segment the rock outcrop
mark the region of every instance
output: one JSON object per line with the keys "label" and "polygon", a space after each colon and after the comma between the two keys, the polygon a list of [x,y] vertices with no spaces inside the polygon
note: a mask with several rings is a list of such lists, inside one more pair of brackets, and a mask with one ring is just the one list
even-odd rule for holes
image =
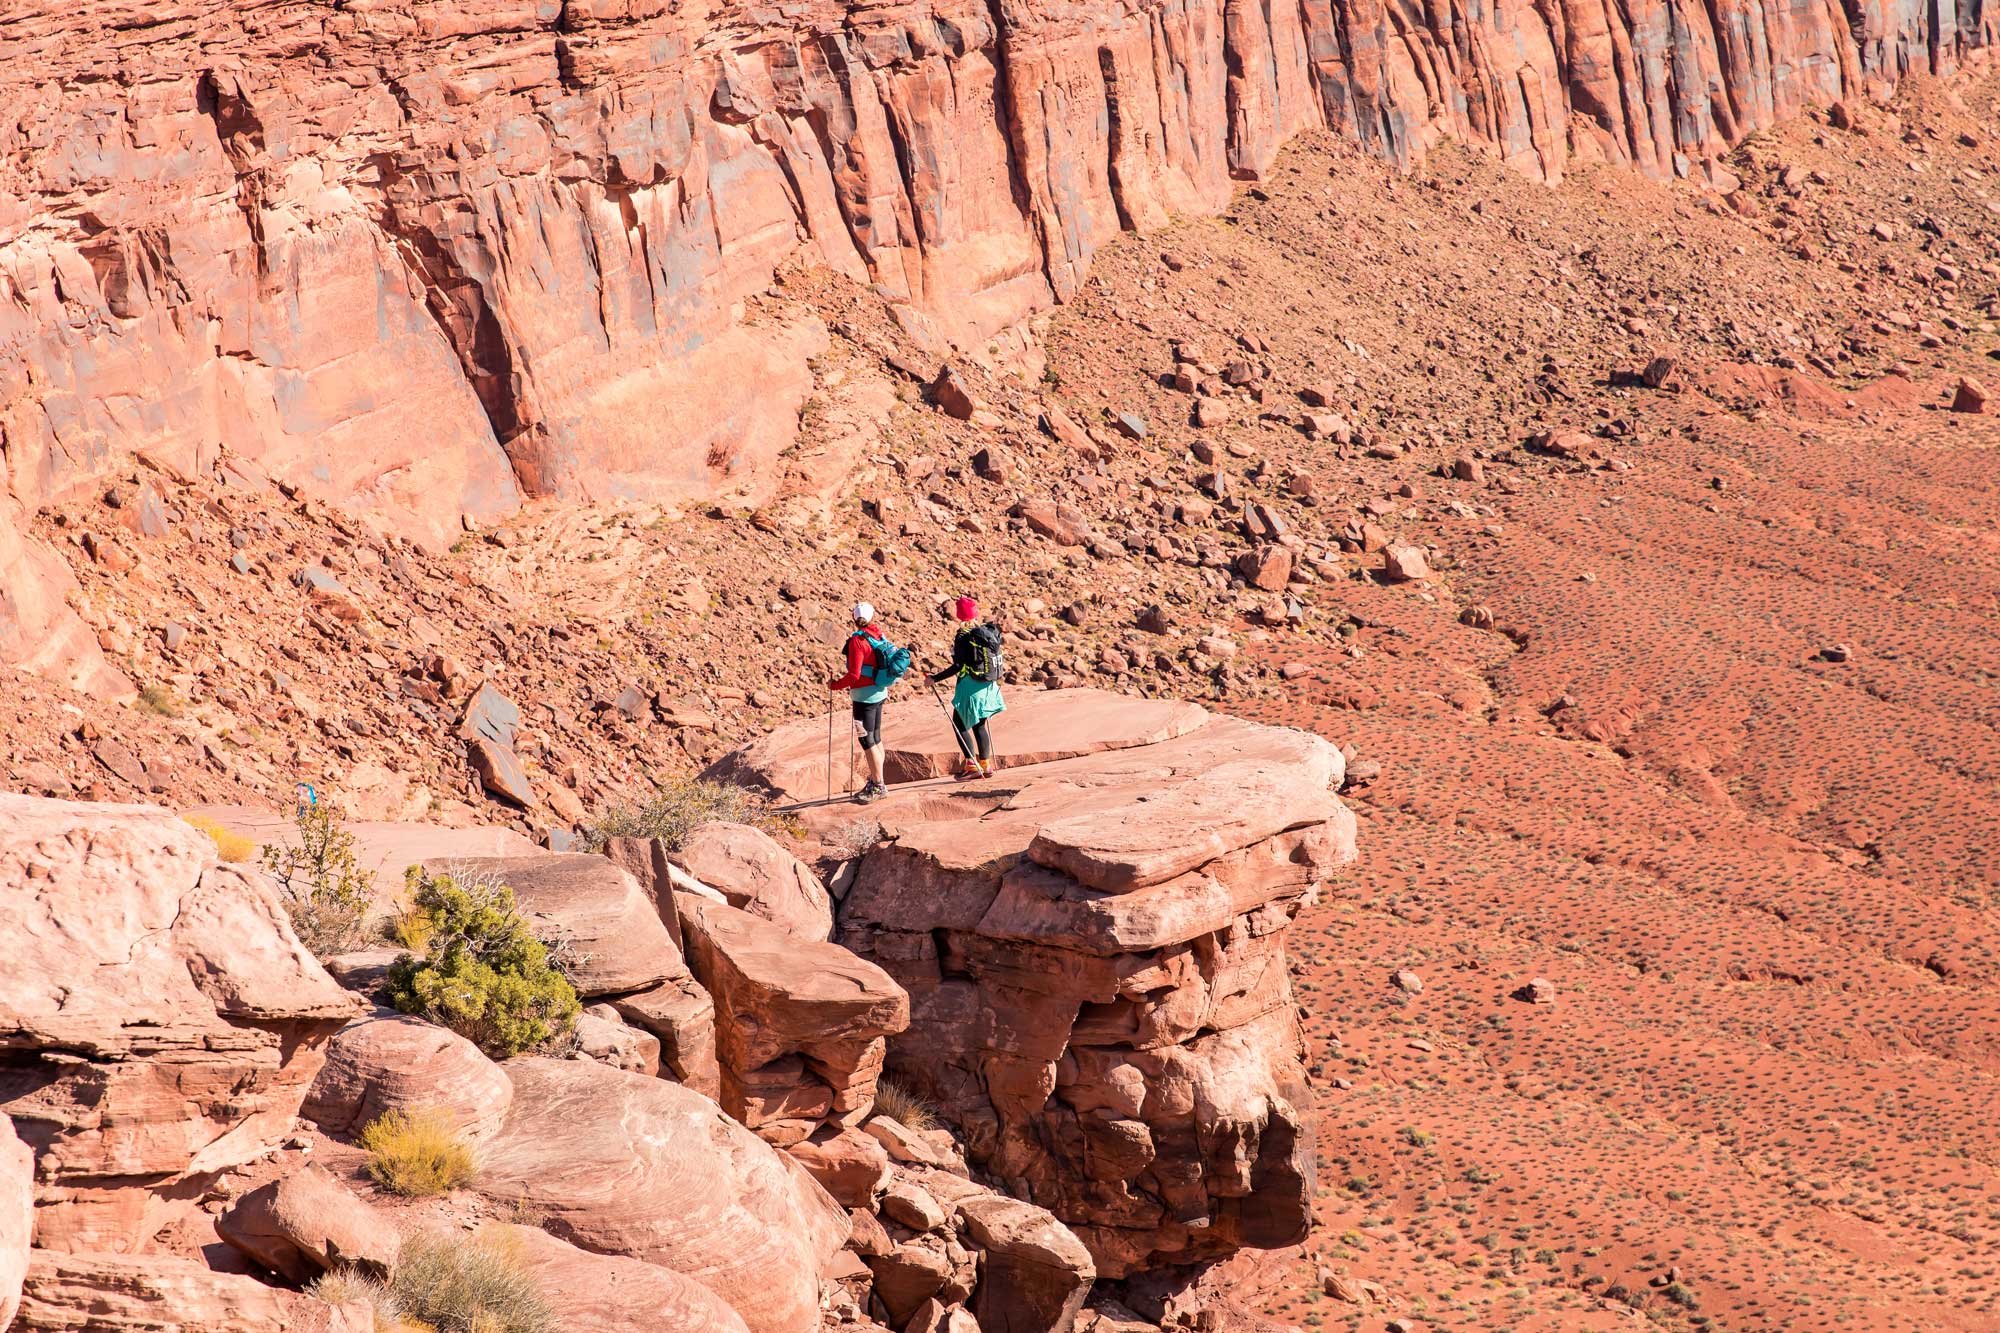
{"label": "rock outcrop", "polygon": [[8,941],[0,987],[0,1108],[37,1155],[37,1244],[52,1249],[131,1249],[149,1237],[215,1173],[258,1157],[290,1132],[307,1086],[320,1068],[326,1039],[363,1006],[334,983],[300,944],[271,885],[262,876],[218,862],[211,840],[165,811],[148,807],[75,804],[0,794],[0,938]]}
{"label": "rock outcrop", "polygon": [[273,4],[244,24],[234,5],[186,0],[151,13],[143,45],[96,7],[25,0],[0,43],[0,433],[8,445],[0,570],[29,576],[0,602],[0,653],[108,691],[126,687],[64,605],[61,581],[18,531],[23,514],[137,453],[168,471],[279,478],[433,544],[532,495],[762,501],[775,495],[826,329],[781,301],[748,308],[782,262],[802,257],[873,285],[919,330],[970,346],[1077,290],[1096,250],[1117,232],[1223,206],[1235,180],[1258,177],[1287,136],[1320,125],[1405,161],[1444,135],[1484,142],[1519,169],[1553,180],[1575,160],[1626,161],[1657,175],[1698,173],[1725,146],[1806,106],[1881,90],[1911,68],[1943,73],[1992,40],[1995,19],[1972,0],[1835,7],[1755,1],[1738,10],[1508,1],[1473,13],[1324,0],[1276,10],[1218,0],[1111,7],[934,3],[917,7],[680,10],[657,0],[615,5]]}
{"label": "rock outcrop", "polygon": [[522,1268],[547,1291],[558,1293],[563,1328],[569,1333],[652,1333],[656,1330],[671,1330],[675,1333],[748,1333],[743,1319],[726,1301],[698,1282],[656,1264],[582,1250],[533,1227],[491,1224]]}
{"label": "rock outcrop", "polygon": [[716,1003],[723,1109],[767,1139],[782,1146],[804,1140],[829,1119],[851,1124],[872,1107],[890,1036],[903,1031],[909,1020],[909,998],[883,969],[836,944],[795,935],[737,908],[683,896],[683,928],[694,969]]}
{"label": "rock outcrop", "polygon": [[[1299,1029],[1282,946],[1287,925],[1325,877],[1354,854],[1354,818],[1335,796],[1344,770],[1339,751],[1314,736],[1132,699],[1102,709],[1103,730],[1078,725],[1092,699],[1056,693],[1017,697],[995,744],[1040,746],[1046,715],[1063,719],[1071,757],[1006,769],[988,782],[921,785],[869,807],[815,810],[812,820],[879,819],[885,841],[866,855],[841,905],[837,939],[890,973],[911,995],[911,1025],[890,1043],[889,1068],[926,1091],[964,1135],[970,1156],[1013,1194],[1049,1209],[1083,1239],[1103,1276],[1298,1241],[1309,1227],[1313,1161]],[[809,740],[783,729],[729,760],[725,769],[774,793],[810,795],[815,771],[782,763]]]}
{"label": "rock outcrop", "polygon": [[216,1272],[184,1259],[157,1255],[134,1256],[38,1249],[34,1251],[13,1333],[157,1333],[167,1330],[197,1330],[212,1333],[373,1333],[373,1313],[364,1303],[335,1307],[303,1294],[272,1287],[247,1276]]}
{"label": "rock outcrop", "polygon": [[8,1117],[0,1114],[0,1329],[6,1329],[18,1305],[22,1282],[27,1269],[34,1218],[33,1157],[26,1144],[15,1135]]}
{"label": "rock outcrop", "polygon": [[722,1114],[711,1101],[669,1081],[615,1070],[597,1063],[525,1057],[507,1063],[516,1096],[501,1134],[483,1150],[477,1188],[501,1206],[526,1208],[552,1233],[587,1250],[647,1261],[697,1280],[733,1307],[753,1333],[789,1333],[818,1327],[819,1272],[848,1236],[848,1216],[800,1165]]}
{"label": "rock outcrop", "polygon": [[244,1194],[217,1220],[216,1231],[227,1244],[272,1272],[301,1285],[332,1269],[352,1267],[379,1277],[392,1269],[400,1249],[400,1236],[393,1223],[322,1170],[310,1166]]}

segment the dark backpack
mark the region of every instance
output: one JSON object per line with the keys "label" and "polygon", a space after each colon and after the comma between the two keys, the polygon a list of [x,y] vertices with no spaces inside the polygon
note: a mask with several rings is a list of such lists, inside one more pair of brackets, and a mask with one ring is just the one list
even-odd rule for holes
{"label": "dark backpack", "polygon": [[873,664],[864,663],[861,669],[864,676],[871,684],[888,686],[893,684],[909,671],[912,665],[912,654],[908,648],[897,646],[885,639],[877,639],[857,630],[855,637],[861,638],[875,654],[875,660]]}
{"label": "dark backpack", "polygon": [[971,662],[966,672],[974,679],[986,683],[997,683],[1003,678],[1005,667],[1000,633],[996,626],[985,622],[966,632],[971,652]]}

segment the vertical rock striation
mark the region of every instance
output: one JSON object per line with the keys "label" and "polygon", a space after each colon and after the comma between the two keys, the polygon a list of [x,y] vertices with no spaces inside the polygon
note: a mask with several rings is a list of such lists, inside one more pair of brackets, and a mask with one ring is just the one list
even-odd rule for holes
{"label": "vertical rock striation", "polygon": [[107,693],[124,688],[60,606],[64,590],[18,548],[20,515],[140,453],[166,468],[267,472],[430,543],[531,496],[698,498],[757,504],[773,495],[825,332],[812,317],[747,303],[795,256],[864,280],[939,339],[979,340],[1076,291],[1095,250],[1116,232],[1223,206],[1233,180],[1258,176],[1288,135],[1322,125],[1405,162],[1445,135],[1487,143],[1522,171],[1553,180],[1579,157],[1680,172],[1811,102],[1883,90],[1908,70],[1949,71],[1994,35],[1982,0],[1748,0],[1734,8],[1622,0],[1422,6],[1390,0],[1154,0],[1119,8],[1075,0],[948,0],[880,5],[667,4],[665,0],[394,0],[334,7],[305,0],[88,5],[22,0],[0,32],[0,569],[34,578],[42,593],[0,593],[0,652]]}

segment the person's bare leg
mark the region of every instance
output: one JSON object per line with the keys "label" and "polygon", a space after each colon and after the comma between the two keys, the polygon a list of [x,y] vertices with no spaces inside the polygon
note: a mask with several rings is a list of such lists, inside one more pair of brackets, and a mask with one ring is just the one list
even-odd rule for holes
{"label": "person's bare leg", "polygon": [[863,754],[869,778],[879,786],[884,786],[884,752],[882,746],[864,747]]}

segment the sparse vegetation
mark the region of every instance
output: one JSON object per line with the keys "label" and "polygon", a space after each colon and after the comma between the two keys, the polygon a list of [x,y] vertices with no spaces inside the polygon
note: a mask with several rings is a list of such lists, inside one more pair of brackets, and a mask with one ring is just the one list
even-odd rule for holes
{"label": "sparse vegetation", "polygon": [[405,1242],[389,1288],[398,1311],[444,1333],[555,1333],[559,1326],[552,1309],[531,1276],[525,1270],[506,1234],[484,1229],[468,1237],[439,1232],[416,1234]]}
{"label": "sparse vegetation", "polygon": [[156,683],[149,683],[140,687],[137,693],[137,701],[140,707],[149,712],[168,718],[178,717],[181,712],[180,700],[169,687]]}
{"label": "sparse vegetation", "polygon": [[896,1120],[913,1131],[924,1132],[938,1128],[939,1123],[935,1109],[931,1103],[903,1081],[891,1076],[884,1076],[878,1080],[876,1092],[876,1111]]}
{"label": "sparse vegetation", "polygon": [[560,1324],[539,1286],[519,1261],[512,1239],[502,1232],[485,1229],[468,1236],[438,1231],[421,1232],[406,1239],[394,1272],[387,1283],[349,1268],[326,1273],[311,1286],[310,1293],[331,1304],[364,1302],[372,1308],[376,1333],[555,1333]]}
{"label": "sparse vegetation", "polygon": [[659,787],[651,798],[637,805],[612,807],[584,831],[585,848],[597,852],[612,838],[627,837],[659,839],[669,850],[680,847],[697,826],[718,821],[743,823],[768,829],[780,826],[768,804],[742,788],[701,779],[676,779]]}
{"label": "sparse vegetation", "polygon": [[408,1197],[426,1197],[449,1192],[469,1182],[477,1168],[473,1151],[446,1113],[436,1109],[422,1108],[411,1111],[396,1110],[385,1113],[366,1126],[360,1137],[360,1144],[369,1154],[368,1170],[372,1178],[388,1192]]}
{"label": "sparse vegetation", "polygon": [[365,922],[372,900],[373,876],[357,864],[354,837],[345,830],[334,807],[325,803],[301,806],[294,819],[298,845],[272,844],[261,848],[262,865],[276,881],[296,932],[312,953],[323,958],[359,947],[366,942]]}
{"label": "sparse vegetation", "polygon": [[492,1057],[503,1059],[559,1038],[570,1030],[581,1008],[574,988],[551,964],[549,948],[534,936],[516,910],[512,892],[503,884],[431,875],[413,866],[407,880],[413,908],[398,921],[405,937],[425,940],[422,953],[403,953],[390,968],[387,994],[396,1009],[431,1019],[466,1037]]}
{"label": "sparse vegetation", "polygon": [[259,853],[257,844],[247,836],[230,831],[214,820],[203,816],[184,816],[182,820],[208,837],[215,846],[219,858],[225,862],[248,862]]}

